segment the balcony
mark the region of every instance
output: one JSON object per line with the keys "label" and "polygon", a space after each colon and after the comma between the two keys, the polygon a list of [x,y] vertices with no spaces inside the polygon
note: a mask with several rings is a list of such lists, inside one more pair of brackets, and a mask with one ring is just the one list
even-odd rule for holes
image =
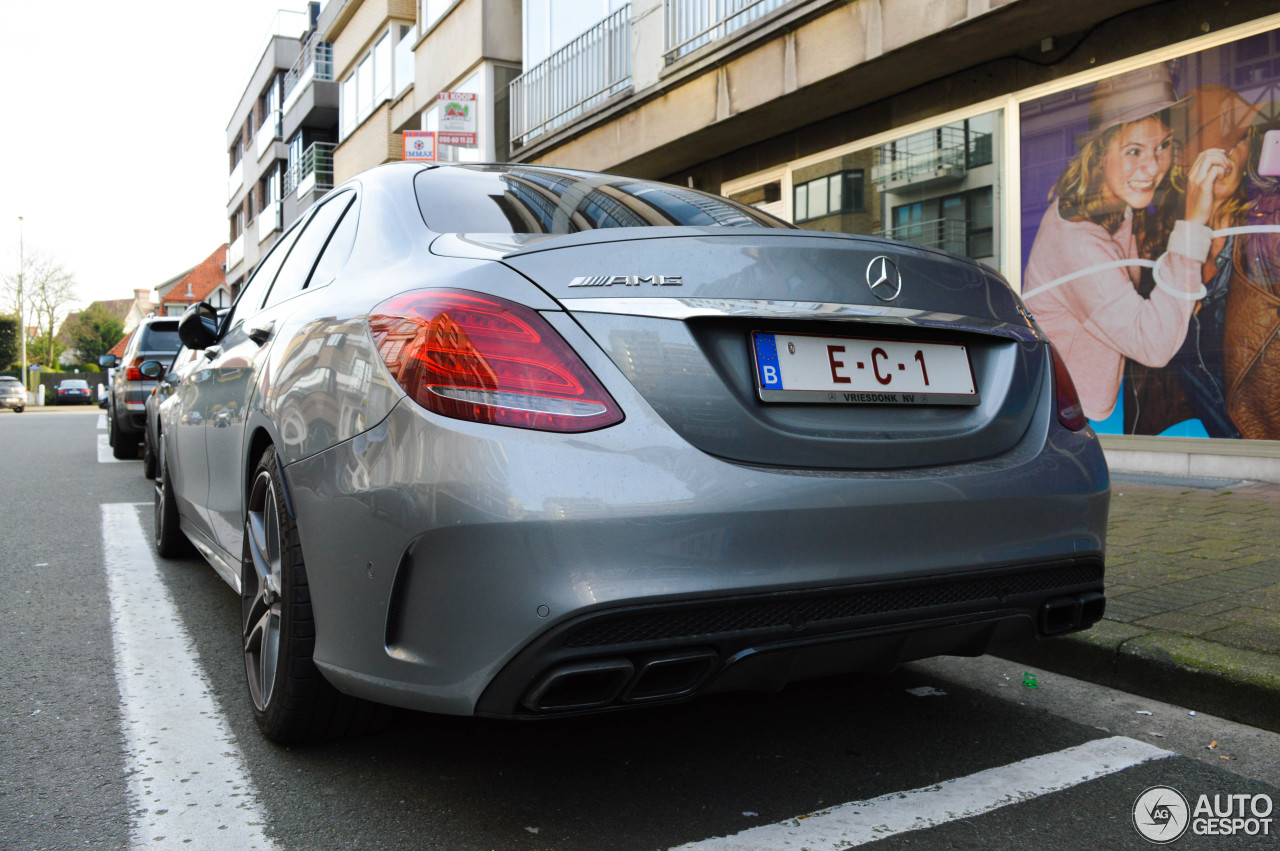
{"label": "balcony", "polygon": [[243,175],[243,158],[235,166],[230,173],[228,181],[228,200],[230,201],[242,187],[244,182]]}
{"label": "balcony", "polygon": [[631,83],[631,7],[628,3],[537,65],[511,82],[511,139],[513,146],[526,144],[535,137],[563,125],[629,88]]}
{"label": "balcony", "polygon": [[243,233],[234,240],[229,245],[226,258],[226,268],[228,272],[242,263],[244,258],[244,237]]}
{"label": "balcony", "polygon": [[334,80],[333,51],[332,45],[319,39],[318,34],[313,34],[304,45],[298,58],[285,76],[283,86],[283,112],[287,114],[305,90],[307,85],[313,81],[330,81]]}
{"label": "balcony", "polygon": [[968,157],[964,127],[948,125],[911,136],[877,148],[877,164],[873,167],[872,180],[884,191],[893,191],[904,188],[921,189],[934,185],[959,181],[965,177]]}
{"label": "balcony", "polygon": [[300,198],[313,191],[323,194],[333,187],[333,154],[336,144],[317,142],[307,148],[296,162],[291,160],[284,178],[284,193],[286,197],[296,191]]}
{"label": "balcony", "polygon": [[963,256],[967,254],[968,226],[964,219],[945,218],[920,222],[911,222],[892,228],[877,232],[877,236],[906,242],[925,247],[939,249]]}
{"label": "balcony", "polygon": [[666,63],[670,64],[703,46],[726,37],[750,23],[785,5],[790,0],[664,0]]}
{"label": "balcony", "polygon": [[261,159],[272,146],[274,142],[280,139],[281,133],[281,112],[273,111],[265,117],[256,137],[256,158]]}
{"label": "balcony", "polygon": [[260,243],[273,233],[278,232],[282,226],[282,204],[279,200],[268,203],[257,218],[257,230],[258,242]]}

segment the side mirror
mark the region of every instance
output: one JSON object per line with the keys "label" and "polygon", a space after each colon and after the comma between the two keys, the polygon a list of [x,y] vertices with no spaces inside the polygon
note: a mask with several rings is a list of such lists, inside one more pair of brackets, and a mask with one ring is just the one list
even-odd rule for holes
{"label": "side mirror", "polygon": [[160,362],[156,360],[148,360],[143,362],[139,366],[139,370],[145,378],[155,379],[159,379],[163,377],[166,371],[164,365]]}
{"label": "side mirror", "polygon": [[202,350],[212,345],[217,339],[218,318],[216,309],[204,301],[188,307],[179,321],[178,330],[179,338],[186,347],[193,350]]}
{"label": "side mirror", "polygon": [[114,355],[110,354],[106,354],[99,357],[98,362],[100,367],[109,369],[114,368],[118,365],[118,358]]}

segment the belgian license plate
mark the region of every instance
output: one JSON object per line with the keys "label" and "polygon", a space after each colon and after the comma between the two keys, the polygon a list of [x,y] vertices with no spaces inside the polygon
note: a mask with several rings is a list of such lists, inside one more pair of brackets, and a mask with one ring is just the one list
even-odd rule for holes
{"label": "belgian license plate", "polygon": [[966,346],[955,344],[908,342],[903,341],[753,332],[752,337],[759,396],[765,402],[796,402],[838,404],[937,405],[977,405],[979,400]]}

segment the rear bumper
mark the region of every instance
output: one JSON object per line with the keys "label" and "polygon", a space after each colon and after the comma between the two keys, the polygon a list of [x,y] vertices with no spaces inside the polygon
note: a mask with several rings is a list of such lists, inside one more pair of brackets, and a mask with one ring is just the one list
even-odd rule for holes
{"label": "rear bumper", "polygon": [[1093,557],[997,570],[967,571],[893,583],[870,583],[825,589],[610,609],[583,615],[553,629],[528,646],[496,676],[479,701],[476,714],[497,717],[529,717],[590,712],[687,699],[698,694],[735,690],[777,690],[788,682],[837,673],[892,671],[898,664],[939,655],[981,656],[994,644],[1086,629],[1101,618],[1104,609],[1102,561]]}
{"label": "rear bumper", "polygon": [[[316,664],[339,689],[385,703],[435,712],[508,716],[602,710],[736,688],[772,688],[787,680],[846,670],[880,670],[925,655],[983,653],[990,644],[1083,627],[1101,615],[1102,570],[1109,491],[1105,463],[1094,434],[1032,428],[1014,450],[978,462],[941,468],[867,472],[765,469],[727,462],[691,448],[637,403],[623,425],[567,437],[440,419],[403,400],[387,419],[366,433],[285,468],[306,559],[317,629]],[[748,626],[697,626],[731,616]],[[1053,621],[1043,620],[1044,605],[1055,601]],[[582,638],[607,629],[623,637]]]}

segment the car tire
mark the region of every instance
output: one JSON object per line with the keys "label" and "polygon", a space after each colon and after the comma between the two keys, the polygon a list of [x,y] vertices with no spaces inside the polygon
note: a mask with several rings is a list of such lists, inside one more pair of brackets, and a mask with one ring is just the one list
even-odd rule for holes
{"label": "car tire", "polygon": [[157,461],[157,471],[154,484],[154,534],[157,553],[164,558],[179,558],[192,552],[192,546],[181,529],[171,480],[165,458],[163,435]]}
{"label": "car tire", "polygon": [[15,413],[21,413],[25,410],[25,406],[18,406],[13,409]]}
{"label": "car tire", "polygon": [[157,472],[157,462],[156,455],[152,448],[152,442],[149,438],[149,434],[144,436],[143,441],[143,477],[149,479],[155,479]]}
{"label": "car tire", "polygon": [[322,675],[314,663],[315,627],[306,570],[297,526],[286,507],[284,484],[273,447],[267,447],[255,468],[249,489],[242,556],[242,632],[246,678],[255,719],[265,737],[279,744],[360,735],[390,718],[391,709],[338,692]]}
{"label": "car tire", "polygon": [[108,442],[112,449],[113,457],[118,460],[135,460],[137,456],[137,440],[121,433],[114,415],[109,414],[108,423]]}

